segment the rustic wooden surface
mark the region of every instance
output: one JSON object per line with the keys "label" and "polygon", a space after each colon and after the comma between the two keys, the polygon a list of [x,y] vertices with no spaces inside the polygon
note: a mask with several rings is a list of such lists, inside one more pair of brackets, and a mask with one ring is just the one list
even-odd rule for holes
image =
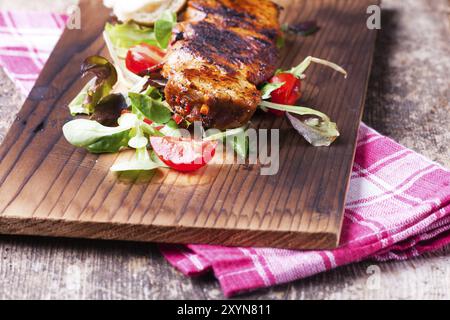
{"label": "rustic wooden surface", "polygon": [[[450,118],[448,71],[450,67],[449,44],[448,4],[445,0],[426,1],[416,0],[404,1],[384,0],[383,28],[378,41],[365,118],[367,124],[450,168],[450,135],[447,129]],[[196,298],[223,298],[213,277],[188,279],[174,271],[160,255],[155,246],[131,243],[49,239],[1,236],[0,241],[0,298],[63,298],[115,299]],[[407,262],[391,262],[376,265],[380,268],[380,289],[369,287],[371,262],[356,264],[287,285],[261,291],[244,297],[271,299],[340,299],[387,298],[400,299],[415,298],[434,299],[450,299],[450,247]],[[22,99],[6,76],[0,70],[0,138],[12,121]],[[29,8],[28,1],[14,1],[16,7]],[[0,9],[5,5],[14,6],[8,1],[0,1]],[[54,1],[48,1],[46,8],[54,7]]]}
{"label": "rustic wooden surface", "polygon": [[[377,31],[366,28],[366,10],[373,0],[344,1],[330,0],[321,1],[279,0],[284,9],[280,18],[283,24],[315,19],[321,24],[321,32],[313,37],[300,37],[288,40],[281,56],[282,66],[286,69],[300,62],[308,55],[326,58],[344,66],[350,75],[346,81],[337,73],[314,66],[309,70],[302,105],[316,106],[338,123],[341,136],[330,148],[313,148],[282,118],[276,119],[260,114],[251,119],[254,126],[263,129],[279,129],[279,160],[275,159],[277,170],[273,175],[263,175],[262,165],[212,164],[193,174],[183,174],[167,169],[123,181],[124,174],[118,176],[109,170],[111,165],[128,159],[130,154],[94,155],[70,145],[62,136],[62,126],[71,118],[66,106],[84,84],[79,78],[79,67],[85,57],[97,54],[107,55],[102,34],[109,12],[100,1],[83,0],[81,4],[81,29],[65,31],[0,148],[0,233],[6,234],[173,243],[191,243],[295,249],[335,249],[339,242],[345,201],[356,145],[357,134],[364,104]],[[36,92],[45,92],[36,98]]]}

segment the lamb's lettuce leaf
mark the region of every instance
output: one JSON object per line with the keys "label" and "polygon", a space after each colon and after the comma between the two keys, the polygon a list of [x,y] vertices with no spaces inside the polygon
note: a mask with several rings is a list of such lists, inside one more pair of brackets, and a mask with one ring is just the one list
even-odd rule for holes
{"label": "lamb's lettuce leaf", "polygon": [[334,63],[327,60],[322,59],[310,56],[309,55],[306,59],[297,66],[285,72],[293,74],[296,78],[302,79],[305,77],[304,72],[309,68],[312,63],[320,64],[331,68],[338,72],[343,74],[346,79],[347,75],[347,72],[340,66]]}
{"label": "lamb's lettuce leaf", "polygon": [[130,130],[126,131],[120,132],[112,135],[103,137],[94,143],[86,147],[87,151],[91,153],[97,154],[106,153],[115,153],[128,146],[130,135]]}
{"label": "lamb's lettuce leaf", "polygon": [[162,166],[161,164],[152,160],[149,154],[147,149],[145,147],[136,150],[136,155],[131,160],[119,163],[113,166],[110,170],[114,172],[139,171],[148,171],[156,169]]}
{"label": "lamb's lettuce leaf", "polygon": [[134,93],[130,92],[129,97],[131,102],[133,113],[140,115],[156,123],[161,124],[165,124],[171,120],[172,113],[163,102],[154,99],[144,94]]}
{"label": "lamb's lettuce leaf", "polygon": [[267,100],[271,98],[271,96],[272,92],[284,86],[285,82],[280,82],[282,83],[266,83],[261,89],[261,97],[263,100]]}
{"label": "lamb's lettuce leaf", "polygon": [[69,122],[63,126],[63,134],[68,142],[75,146],[84,148],[93,153],[112,153],[117,152],[122,148],[128,145],[130,134],[132,127],[130,126],[106,127],[95,121],[83,119],[78,119]]}
{"label": "lamb's lettuce leaf", "polygon": [[149,142],[149,141],[145,135],[141,125],[142,121],[137,121],[135,127],[132,132],[133,136],[129,141],[128,143],[129,147],[136,149],[139,149],[146,148]]}
{"label": "lamb's lettuce leaf", "polygon": [[268,108],[281,111],[286,111],[288,119],[290,120],[293,126],[311,145],[319,147],[320,146],[330,146],[336,139],[340,135],[336,123],[332,122],[328,116],[321,112],[313,109],[297,106],[290,106],[277,104],[265,101],[264,101],[259,105],[264,109]]}
{"label": "lamb's lettuce leaf", "polygon": [[221,141],[230,145],[236,153],[239,156],[243,159],[247,158],[249,151],[249,138],[247,135],[248,125],[246,125],[235,129],[227,130],[222,132],[214,133],[210,135],[207,134],[204,140],[211,141],[218,140],[216,141]]}

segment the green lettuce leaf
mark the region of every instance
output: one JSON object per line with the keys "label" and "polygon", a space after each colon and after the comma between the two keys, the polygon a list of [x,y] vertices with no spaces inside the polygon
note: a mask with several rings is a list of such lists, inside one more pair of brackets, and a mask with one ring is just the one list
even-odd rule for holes
{"label": "green lettuce leaf", "polygon": [[133,113],[141,115],[146,118],[156,123],[161,124],[165,124],[171,120],[172,113],[166,106],[163,102],[153,99],[149,96],[142,94],[129,92],[129,96],[133,111]]}
{"label": "green lettuce leaf", "polygon": [[130,148],[139,149],[146,148],[148,143],[149,142],[147,138],[144,134],[144,131],[141,125],[145,122],[141,121],[137,121],[135,127],[133,131],[133,137],[129,140],[128,144]]}
{"label": "green lettuce leaf", "polygon": [[154,29],[136,24],[132,22],[114,24],[106,23],[105,30],[120,57],[124,58],[129,48],[142,43],[146,43],[150,45],[157,46],[163,49],[167,48],[172,34],[172,30],[177,22],[177,18],[176,14],[168,12],[164,12],[160,18],[155,22]]}
{"label": "green lettuce leaf", "polygon": [[126,56],[128,49],[134,46],[142,43],[146,43],[157,47],[158,43],[152,28],[140,26],[134,23],[129,22],[124,24],[114,24],[106,23],[105,30],[114,46],[118,51],[118,55],[123,58]]}
{"label": "green lettuce leaf", "polygon": [[158,130],[152,125],[150,125],[144,122],[141,122],[141,127],[144,133],[148,135],[149,136],[159,136],[161,137],[166,135],[164,134]]}
{"label": "green lettuce leaf", "polygon": [[161,102],[163,101],[163,97],[160,91],[156,88],[152,86],[148,86],[147,88],[142,94],[149,96],[151,99],[156,100]]}
{"label": "green lettuce leaf", "polygon": [[175,13],[164,12],[160,18],[155,23],[154,28],[154,32],[156,40],[160,48],[165,49],[168,47],[172,35],[172,31],[177,22],[177,17]]}

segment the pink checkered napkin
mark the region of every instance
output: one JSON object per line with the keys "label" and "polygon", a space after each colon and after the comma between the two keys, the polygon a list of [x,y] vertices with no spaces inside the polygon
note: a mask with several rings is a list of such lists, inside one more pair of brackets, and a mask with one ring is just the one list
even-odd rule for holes
{"label": "pink checkered napkin", "polygon": [[[355,163],[351,178],[340,248],[330,251],[298,251],[263,248],[231,248],[203,245],[162,245],[161,250],[170,263],[183,273],[190,276],[197,275],[212,270],[222,286],[224,293],[229,296],[242,292],[297,280],[347,264],[365,259],[382,261],[408,259],[442,247],[450,242],[450,171],[401,146],[364,125],[361,125]],[[0,63],[24,90],[29,90],[59,34],[62,18],[51,14],[40,15],[0,13]]]}
{"label": "pink checkered napkin", "polygon": [[382,261],[408,259],[440,248],[450,242],[450,172],[412,151],[401,146],[362,124],[360,129],[358,146],[347,199],[340,247],[336,250],[316,251],[298,251],[262,248],[229,248],[201,245],[173,246],[161,246],[162,252],[172,265],[186,275],[197,275],[207,270],[212,269],[227,296],[262,287],[266,287],[303,278],[344,265],[366,259]]}
{"label": "pink checkered napkin", "polygon": [[6,72],[11,79],[16,82],[24,94],[27,94],[32,88],[40,71],[43,67],[58,39],[59,39],[67,17],[63,15],[44,13],[10,12],[0,12],[0,65]]}

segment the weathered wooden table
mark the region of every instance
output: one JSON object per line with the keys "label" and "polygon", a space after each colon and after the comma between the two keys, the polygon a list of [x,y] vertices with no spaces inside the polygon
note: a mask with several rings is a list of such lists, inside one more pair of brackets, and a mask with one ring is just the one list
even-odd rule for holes
{"label": "weathered wooden table", "polygon": [[[383,0],[382,30],[379,35],[366,108],[365,122],[384,134],[450,168],[450,68],[450,43],[449,8],[447,0]],[[187,299],[191,298],[206,299],[223,298],[217,283],[211,275],[192,280],[181,275],[165,262],[155,245],[128,243],[0,236],[0,299]],[[450,299],[450,247],[410,261],[382,263],[365,262],[348,266],[304,280],[247,295],[241,298],[272,299]],[[23,100],[21,96],[4,72],[0,70],[0,143]],[[0,0],[0,9],[41,10],[54,10],[62,12],[76,0],[52,1]],[[373,286],[371,274],[375,271],[379,277],[380,286]]]}

